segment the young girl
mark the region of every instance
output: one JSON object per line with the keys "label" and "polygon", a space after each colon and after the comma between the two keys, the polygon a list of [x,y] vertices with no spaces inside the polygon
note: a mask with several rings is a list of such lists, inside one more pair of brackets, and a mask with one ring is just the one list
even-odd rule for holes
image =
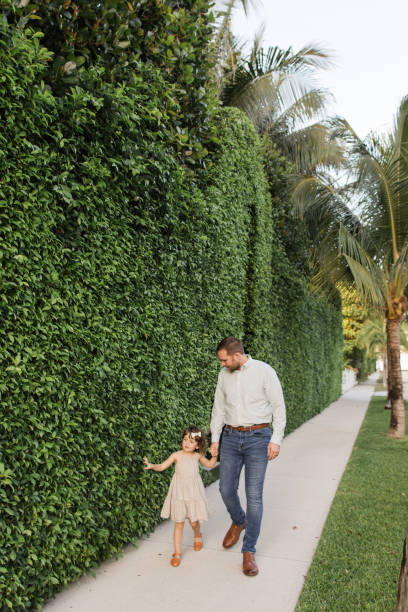
{"label": "young girl", "polygon": [[161,464],[150,464],[145,456],[143,459],[146,470],[163,471],[175,462],[175,472],[171,481],[168,493],[161,512],[161,518],[171,518],[175,521],[174,536],[174,553],[171,560],[171,565],[175,567],[180,565],[182,538],[185,518],[188,518],[194,533],[194,550],[199,551],[202,547],[202,535],[200,531],[200,521],[208,520],[208,506],[203,485],[198,468],[198,462],[208,468],[214,467],[217,458],[213,457],[209,460],[203,454],[206,445],[205,434],[195,426],[191,426],[183,431],[181,444],[182,449],[172,454]]}

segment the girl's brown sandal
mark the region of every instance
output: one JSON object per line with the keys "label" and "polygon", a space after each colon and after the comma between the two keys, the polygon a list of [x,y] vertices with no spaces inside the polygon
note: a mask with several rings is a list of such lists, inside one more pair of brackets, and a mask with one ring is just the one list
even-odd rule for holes
{"label": "girl's brown sandal", "polygon": [[202,539],[202,535],[200,532],[200,535],[194,537],[194,549],[195,551],[199,551],[202,549],[203,545]]}
{"label": "girl's brown sandal", "polygon": [[173,567],[178,567],[180,564],[180,560],[181,554],[177,553],[175,553],[172,555],[171,564]]}

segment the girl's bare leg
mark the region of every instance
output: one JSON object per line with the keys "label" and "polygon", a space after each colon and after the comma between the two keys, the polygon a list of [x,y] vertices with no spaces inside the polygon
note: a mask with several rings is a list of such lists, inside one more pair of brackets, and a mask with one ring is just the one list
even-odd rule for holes
{"label": "girl's bare leg", "polygon": [[194,536],[194,550],[197,551],[201,550],[202,546],[203,546],[202,539],[202,535],[200,529],[200,525],[199,521],[192,522],[190,519],[190,524],[193,530]]}
{"label": "girl's bare leg", "polygon": [[175,554],[181,555],[181,547],[183,534],[184,522],[175,522],[174,531],[174,546]]}
{"label": "girl's bare leg", "polygon": [[194,533],[194,537],[198,537],[201,536],[200,528],[200,524],[199,521],[192,522],[190,519],[190,524],[192,528]]}

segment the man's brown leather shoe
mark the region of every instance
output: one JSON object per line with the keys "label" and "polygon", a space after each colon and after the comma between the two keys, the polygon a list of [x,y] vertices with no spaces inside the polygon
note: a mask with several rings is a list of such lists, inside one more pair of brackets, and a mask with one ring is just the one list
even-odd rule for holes
{"label": "man's brown leather shoe", "polygon": [[229,548],[236,544],[239,539],[241,531],[245,528],[246,522],[239,526],[233,523],[231,525],[223,541],[223,548]]}
{"label": "man's brown leather shoe", "polygon": [[243,555],[243,573],[248,576],[255,576],[259,573],[258,567],[256,563],[254,553],[250,552],[244,552]]}

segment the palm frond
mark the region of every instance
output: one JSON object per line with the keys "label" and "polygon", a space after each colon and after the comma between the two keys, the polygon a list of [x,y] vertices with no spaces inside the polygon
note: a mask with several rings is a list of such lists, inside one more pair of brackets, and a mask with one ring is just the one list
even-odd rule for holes
{"label": "palm frond", "polygon": [[336,292],[341,285],[349,285],[352,280],[351,272],[344,257],[340,256],[337,249],[333,248],[336,236],[336,232],[331,232],[331,235],[322,233],[316,236],[319,242],[315,242],[311,250],[310,258],[312,269],[314,273],[310,282],[310,289],[315,293],[323,293],[330,296]]}
{"label": "palm frond", "polygon": [[287,134],[316,117],[322,116],[329,95],[327,91],[322,89],[307,90],[302,80],[295,76],[265,74],[253,80],[241,71],[237,71],[235,78],[235,83],[232,87],[235,96],[230,97],[229,105],[237,107],[244,111],[255,125],[260,133],[270,133],[273,137],[280,133]]}
{"label": "palm frond", "polygon": [[284,76],[274,80],[269,74],[261,76],[254,80],[250,79],[248,75],[239,70],[236,75],[235,83],[232,88],[234,94],[230,97],[228,105],[237,107],[247,114],[250,120],[258,127],[262,125],[270,115],[280,107],[279,89]]}
{"label": "palm frond", "polygon": [[[280,84],[289,91],[282,91],[283,100],[290,93],[293,100],[285,105],[290,106],[298,98],[315,89],[311,80],[311,67],[321,67],[322,62],[329,62],[329,57],[325,51],[310,47],[305,48],[294,54],[291,48],[284,50],[278,47],[270,47],[266,50],[259,48],[259,33],[255,38],[252,51],[248,59],[240,62],[239,69],[235,71],[226,70],[224,76],[224,84],[221,94],[221,99],[225,105],[244,106],[246,101],[241,101],[241,97],[245,95],[254,98],[254,92],[260,88],[262,93],[268,83],[275,89]],[[261,104],[266,96],[261,95]]]}
{"label": "palm frond", "polygon": [[332,121],[335,135],[343,139],[346,144],[351,159],[354,159],[356,181],[359,185],[360,192],[365,194],[365,200],[361,202],[361,214],[363,222],[371,228],[373,239],[384,253],[389,250],[385,245],[392,244],[393,259],[396,260],[403,245],[408,238],[408,165],[405,160],[408,159],[408,148],[402,145],[408,133],[408,100],[404,99],[401,105],[393,134],[379,135],[371,134],[363,141],[357,135],[346,121],[338,117]]}
{"label": "palm frond", "polygon": [[335,53],[331,50],[322,48],[319,44],[312,44],[307,45],[294,54],[292,60],[291,58],[290,63],[297,71],[304,67],[311,68],[314,70],[323,70],[333,68],[335,65],[333,58]]}
{"label": "palm frond", "polygon": [[292,46],[287,49],[283,49],[277,46],[271,46],[266,49],[259,48],[255,54],[251,53],[245,67],[247,71],[251,74],[253,78],[270,73],[300,74],[305,73],[309,78],[314,71],[332,67],[331,52],[316,47],[310,46],[305,47],[297,52],[293,52]]}
{"label": "palm frond", "polygon": [[355,238],[343,225],[340,225],[339,236],[339,247],[347,262],[353,275],[357,290],[364,300],[375,308],[379,308],[383,307],[387,294],[387,279],[385,273],[381,268],[372,258],[364,247],[363,243]]}
{"label": "palm frond", "polygon": [[325,123],[321,122],[310,125],[294,131],[288,134],[282,146],[282,150],[287,151],[287,156],[294,161],[298,175],[311,174],[319,169],[340,168],[344,167],[346,160],[343,147],[340,142],[331,139],[328,127]]}
{"label": "palm frond", "polygon": [[254,38],[252,42],[252,49],[251,49],[249,62],[251,63],[256,60],[257,56],[260,52],[262,50],[261,45],[264,35],[265,31],[265,27],[266,27],[264,23],[262,23],[259,28],[257,32],[255,33]]}
{"label": "palm frond", "polygon": [[365,348],[370,356],[376,356],[377,352],[384,354],[386,350],[387,338],[386,340],[385,320],[384,316],[379,316],[375,317],[372,317],[366,320],[358,332],[357,337],[358,342]]}
{"label": "palm frond", "polygon": [[396,149],[400,155],[402,151],[406,152],[408,147],[408,95],[401,100],[398,112],[394,120],[394,124],[393,139],[396,145]]}
{"label": "palm frond", "polygon": [[280,111],[281,121],[291,130],[295,129],[307,121],[316,117],[323,117],[324,113],[325,107],[331,96],[328,90],[320,88],[309,90],[303,81],[298,78],[289,76],[283,81],[279,89]]}
{"label": "palm frond", "polygon": [[344,195],[347,191],[347,185],[343,186],[338,185],[332,174],[320,172],[320,173],[307,176],[296,177],[292,186],[292,197],[295,213],[306,219],[309,225],[320,231],[324,228],[336,227],[336,251],[338,248],[338,232],[341,224],[355,235],[359,235],[364,231],[357,216],[350,208]]}

